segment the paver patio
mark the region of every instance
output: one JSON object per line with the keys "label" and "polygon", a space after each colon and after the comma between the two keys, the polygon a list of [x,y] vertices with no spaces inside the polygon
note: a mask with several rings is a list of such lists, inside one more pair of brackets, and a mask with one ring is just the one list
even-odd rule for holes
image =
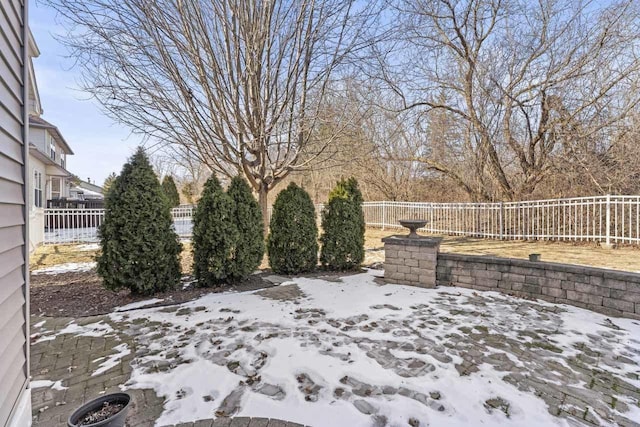
{"label": "paver patio", "polygon": [[129,425],[165,424],[250,426],[297,425],[267,420],[282,419],[313,426],[504,425],[523,426],[562,425],[601,425],[640,426],[640,321],[610,318],[581,309],[456,288],[423,289],[383,284],[371,272],[332,280],[301,278],[258,292],[213,294],[179,306],[139,310],[79,320],[64,318],[32,318],[32,355],[33,397],[34,422],[35,426],[63,425],[71,409],[100,393],[126,389],[134,398]]}

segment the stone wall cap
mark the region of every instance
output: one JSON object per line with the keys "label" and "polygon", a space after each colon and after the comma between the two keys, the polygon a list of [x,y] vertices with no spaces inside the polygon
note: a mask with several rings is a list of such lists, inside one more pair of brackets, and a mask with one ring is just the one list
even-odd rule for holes
{"label": "stone wall cap", "polygon": [[472,263],[473,262],[479,263],[494,264],[510,265],[512,260],[511,258],[506,258],[496,257],[492,255],[486,255],[466,254],[447,252],[439,252],[438,257],[447,260],[452,260]]}
{"label": "stone wall cap", "polygon": [[568,264],[543,261],[529,261],[525,259],[496,257],[492,255],[480,255],[439,252],[438,259],[472,262],[508,265],[554,271],[567,273],[580,274],[624,281],[636,283],[640,283],[640,273],[621,270],[617,270],[574,264]]}
{"label": "stone wall cap", "polygon": [[394,245],[417,246],[426,247],[435,247],[440,245],[442,238],[440,237],[432,237],[420,236],[417,238],[410,238],[406,235],[392,235],[381,239],[383,243],[386,243]]}

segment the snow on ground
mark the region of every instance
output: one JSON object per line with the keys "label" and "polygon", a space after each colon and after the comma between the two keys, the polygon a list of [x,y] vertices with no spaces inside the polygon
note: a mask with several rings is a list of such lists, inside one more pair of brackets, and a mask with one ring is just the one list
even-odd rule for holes
{"label": "snow on ground", "polygon": [[38,333],[31,335],[31,339],[36,339],[35,344],[45,341],[49,341],[53,340],[60,335],[71,334],[75,336],[98,337],[103,337],[114,333],[114,329],[108,324],[102,321],[97,322],[84,325],[79,325],[73,322],[71,322],[64,328],[58,331],[48,331],[44,333]]}
{"label": "snow on ground", "polygon": [[88,243],[90,244],[85,244],[77,245],[76,248],[79,251],[96,251],[100,249],[100,244],[98,243]]}
{"label": "snow on ground", "polygon": [[113,310],[117,312],[124,311],[125,311],[142,308],[148,306],[162,302],[164,299],[153,298],[151,299],[145,300],[132,303],[122,306],[117,307]]}
{"label": "snow on ground", "polygon": [[69,387],[66,387],[62,386],[62,382],[61,380],[57,381],[45,380],[37,380],[35,381],[31,381],[29,386],[33,389],[40,388],[45,388],[43,387],[49,388],[60,391],[65,390]]}
{"label": "snow on ground", "polygon": [[[489,292],[479,294],[471,290],[452,288],[426,289],[377,283],[373,272],[329,280],[300,278],[277,287],[255,292],[211,294],[177,307],[145,309],[110,315],[113,321],[125,323],[142,351],[137,351],[128,388],[152,388],[165,399],[164,411],[155,425],[176,424],[219,415],[272,417],[315,426],[405,426],[418,420],[421,426],[466,426],[473,425],[552,426],[576,425],[588,417],[599,419],[602,425],[612,425],[616,417],[640,420],[640,408],[632,393],[640,393],[640,322],[624,319],[610,320],[601,315],[578,308],[524,300]],[[606,376],[595,375],[584,364],[594,363]],[[616,400],[603,404],[606,392]]]}
{"label": "snow on ground", "polygon": [[41,320],[43,321],[38,322],[31,326],[32,329],[41,329],[44,325],[46,322],[46,320]]}
{"label": "snow on ground", "polygon": [[98,227],[85,227],[83,228],[71,228],[63,229],[45,230],[44,237],[44,243],[52,243],[59,244],[64,243],[87,242],[99,242],[98,233]]}
{"label": "snow on ground", "polygon": [[[131,353],[131,351],[126,343],[123,343],[112,348],[117,352],[107,357],[105,361],[100,364],[98,368],[90,375],[93,376],[99,375],[119,365],[121,359]],[[101,359],[97,359],[93,362],[99,361]]]}
{"label": "snow on ground", "polygon": [[77,272],[86,272],[91,270],[96,267],[96,262],[87,262],[75,263],[71,262],[57,265],[32,271],[31,274],[35,275],[42,274],[52,275],[64,273]]}

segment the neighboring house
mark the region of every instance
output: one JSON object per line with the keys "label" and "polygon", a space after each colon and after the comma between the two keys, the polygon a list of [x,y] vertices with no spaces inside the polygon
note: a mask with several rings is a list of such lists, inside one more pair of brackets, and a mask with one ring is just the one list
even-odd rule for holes
{"label": "neighboring house", "polygon": [[103,188],[97,185],[87,181],[79,180],[74,183],[75,185],[70,188],[70,198],[78,200],[104,200],[104,192]]}
{"label": "neighboring house", "polygon": [[31,395],[29,385],[29,338],[28,247],[27,243],[28,229],[28,206],[30,195],[27,184],[29,179],[28,152],[28,122],[29,84],[28,57],[29,37],[26,0],[4,1],[0,2],[0,242],[0,426],[13,427],[31,426]]}
{"label": "neighboring house", "polygon": [[59,200],[70,198],[71,181],[72,175],[66,168],[67,156],[74,154],[57,127],[42,118],[43,109],[41,104],[32,59],[39,56],[40,52],[31,34],[29,40],[29,58],[28,63],[29,89],[29,187],[30,191],[29,206],[29,218],[30,232],[29,237],[30,251],[44,241],[45,218],[44,209]]}

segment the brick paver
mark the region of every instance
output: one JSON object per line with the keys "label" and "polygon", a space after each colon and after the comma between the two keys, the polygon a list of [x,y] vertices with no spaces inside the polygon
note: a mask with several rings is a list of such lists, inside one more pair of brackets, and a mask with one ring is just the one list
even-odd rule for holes
{"label": "brick paver", "polygon": [[[281,285],[280,289],[262,291],[259,295],[274,304],[291,304],[288,323],[241,318],[241,306],[227,305],[210,310],[205,322],[177,330],[167,318],[173,316],[181,320],[197,313],[202,317],[208,308],[188,306],[158,309],[159,316],[129,317],[118,325],[105,316],[72,321],[78,325],[110,325],[114,332],[97,336],[78,336],[74,333],[54,335],[73,320],[47,318],[44,325],[37,326],[44,318],[33,317],[32,333],[43,335],[33,337],[31,367],[33,381],[49,380],[60,383],[33,389],[34,426],[62,426],[72,410],[101,393],[119,391],[130,379],[132,359],[138,374],[168,371],[187,361],[181,351],[188,342],[209,342],[215,338],[218,352],[207,352],[208,360],[246,379],[225,397],[215,414],[235,415],[241,411],[243,393],[258,393],[276,400],[283,399],[285,392],[302,393],[306,402],[316,402],[321,388],[332,390],[332,398],[351,403],[359,412],[371,417],[372,425],[394,425],[381,415],[380,407],[393,399],[411,399],[438,414],[463,410],[452,407],[445,390],[400,386],[349,374],[330,384],[312,372],[295,373],[297,389],[285,390],[277,383],[269,383],[258,375],[271,355],[254,345],[256,339],[266,342],[279,339],[284,328],[301,346],[348,364],[353,354],[343,349],[356,346],[377,366],[404,378],[415,378],[441,372],[456,373],[461,377],[482,375],[481,369],[489,368],[499,373],[502,381],[542,400],[551,416],[564,418],[573,425],[613,425],[640,427],[636,414],[640,401],[638,356],[640,350],[638,337],[609,319],[599,318],[593,329],[581,330],[579,323],[565,323],[566,307],[484,293],[436,293],[429,299],[429,303],[399,304],[382,300],[360,312],[344,318],[307,303],[298,285]],[[163,411],[164,400],[150,390],[128,390],[134,401],[128,419],[129,426],[153,426]],[[236,417],[201,420],[181,425],[196,427],[291,427],[299,424],[263,418]],[[510,392],[504,392],[482,402],[488,413],[499,411],[510,417]],[[98,375],[95,370],[125,344],[131,352],[120,359],[116,365]],[[164,351],[153,347],[159,338],[163,339]],[[571,347],[562,343],[568,336],[572,339]],[[251,359],[251,366],[242,362]]]}
{"label": "brick paver", "polygon": [[[39,317],[32,316],[32,325],[45,321],[41,328],[33,328],[32,333],[43,333],[33,337],[31,347],[31,371],[32,381],[46,380],[55,382],[60,381],[59,386],[46,386],[32,389],[32,411],[34,427],[53,427],[66,426],[68,416],[77,408],[86,402],[103,394],[123,391],[121,387],[129,380],[132,369],[130,363],[137,353],[144,350],[137,347],[133,336],[127,335],[105,316],[89,317],[80,319]],[[150,389],[132,389],[125,391],[132,396],[132,402],[127,419],[127,426],[143,427],[153,426],[162,412],[164,399],[158,396]],[[179,425],[193,427],[292,427],[301,425],[288,422],[263,418],[253,418],[240,417],[203,420]],[[102,322],[111,325],[115,331],[103,337],[79,336],[72,334],[61,334],[50,340],[45,337],[66,328],[71,322],[81,326]],[[115,353],[114,347],[125,343],[131,352],[118,361],[117,365],[97,375],[92,375],[104,360]]]}

